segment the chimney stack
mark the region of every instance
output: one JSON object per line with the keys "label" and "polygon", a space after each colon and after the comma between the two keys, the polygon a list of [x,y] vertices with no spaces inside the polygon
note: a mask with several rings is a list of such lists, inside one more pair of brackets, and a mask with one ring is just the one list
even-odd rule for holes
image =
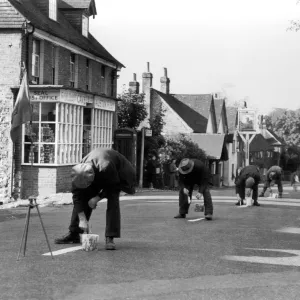
{"label": "chimney stack", "polygon": [[150,108],[151,94],[152,82],[153,76],[151,72],[150,71],[150,65],[148,61],[147,64],[147,72],[144,72],[142,75],[142,91],[145,95],[144,99],[147,112],[147,123],[150,117]]}
{"label": "chimney stack", "polygon": [[167,76],[167,68],[164,68],[164,76],[160,78],[161,86],[161,92],[167,94],[169,94],[170,90],[170,80]]}
{"label": "chimney stack", "polygon": [[133,73],[133,81],[129,82],[129,89],[132,93],[139,94],[139,90],[140,86],[139,82],[136,81],[136,73]]}

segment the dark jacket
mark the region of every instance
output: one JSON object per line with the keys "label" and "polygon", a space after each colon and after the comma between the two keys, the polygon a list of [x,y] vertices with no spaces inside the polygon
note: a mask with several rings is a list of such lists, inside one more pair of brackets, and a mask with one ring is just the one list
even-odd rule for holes
{"label": "dark jacket", "polygon": [[[282,171],[281,167],[274,165],[276,166],[273,166],[267,171],[266,176],[266,181],[270,182],[269,183],[273,180],[281,180],[281,177]],[[275,175],[271,178],[270,179],[270,174],[271,172],[275,172]]]}
{"label": "dark jacket", "polygon": [[248,178],[251,177],[255,180],[255,185],[258,185],[261,179],[260,177],[260,173],[258,167],[253,165],[249,165],[249,166],[244,167],[241,171],[236,181],[236,187],[238,192],[240,188],[245,188],[245,183]]}
{"label": "dark jacket", "polygon": [[212,185],[212,178],[211,173],[208,167],[201,161],[197,159],[191,159],[194,161],[194,165],[193,170],[189,173],[187,174],[183,174],[179,173],[179,182],[180,186],[184,186],[187,188],[191,187],[192,188],[196,183],[199,187],[199,192],[203,194],[203,191],[207,186]]}
{"label": "dark jacket", "polygon": [[83,210],[80,204],[80,199],[84,193],[84,199],[90,199],[98,195],[102,191],[123,191],[127,193],[133,194],[136,181],[136,175],[135,170],[129,161],[121,154],[115,150],[102,148],[98,148],[93,150],[86,156],[82,159],[81,163],[91,163],[95,173],[94,181],[87,189],[77,189],[72,187],[73,198],[74,206],[76,204],[78,213]]}

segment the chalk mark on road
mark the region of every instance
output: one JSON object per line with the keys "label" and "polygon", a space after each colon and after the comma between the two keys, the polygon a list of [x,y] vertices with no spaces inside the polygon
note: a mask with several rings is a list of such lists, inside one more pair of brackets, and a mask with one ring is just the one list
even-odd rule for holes
{"label": "chalk mark on road", "polygon": [[195,222],[200,221],[206,219],[204,218],[199,218],[195,219],[190,219],[187,221],[191,222]]}
{"label": "chalk mark on road", "polygon": [[[71,252],[77,251],[82,249],[82,248],[81,244],[80,246],[65,248],[66,249],[62,249],[55,251],[52,252],[53,256],[55,256],[65,254]],[[42,255],[44,256],[49,256],[52,254],[49,252],[44,254]]]}
{"label": "chalk mark on road", "polygon": [[246,256],[239,256],[227,255],[223,256],[223,259],[234,261],[265,264],[271,264],[278,265],[291,266],[300,267],[300,250],[277,249],[268,249],[250,248],[246,248],[246,249],[262,251],[280,252],[293,254],[292,256],[286,257],[278,257]]}
{"label": "chalk mark on road", "polygon": [[276,230],[278,232],[289,233],[296,234],[300,234],[300,228],[296,227],[284,227],[284,228]]}

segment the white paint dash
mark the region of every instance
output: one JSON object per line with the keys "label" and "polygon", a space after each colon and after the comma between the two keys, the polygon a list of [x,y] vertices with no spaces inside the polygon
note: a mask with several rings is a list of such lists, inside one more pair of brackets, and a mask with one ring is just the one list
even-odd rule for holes
{"label": "white paint dash", "polygon": [[[80,246],[65,248],[66,249],[62,249],[55,251],[52,252],[53,256],[55,256],[65,254],[71,252],[77,251],[82,249],[82,248],[81,244]],[[42,255],[46,256],[51,256],[51,253],[49,252]]]}
{"label": "white paint dash", "polygon": [[193,219],[187,220],[190,222],[195,222],[200,221],[206,219],[204,218],[196,218],[198,219]]}
{"label": "white paint dash", "polygon": [[276,230],[278,232],[289,233],[296,234],[300,234],[300,228],[296,227],[284,227],[284,228]]}

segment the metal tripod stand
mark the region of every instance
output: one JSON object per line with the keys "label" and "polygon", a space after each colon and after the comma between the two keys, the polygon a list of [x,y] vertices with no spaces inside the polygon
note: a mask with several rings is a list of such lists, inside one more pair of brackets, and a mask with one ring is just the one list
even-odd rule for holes
{"label": "metal tripod stand", "polygon": [[30,217],[30,213],[32,208],[36,207],[38,214],[43,230],[51,255],[52,259],[54,259],[50,245],[45,229],[41,216],[36,199],[36,198],[32,196],[27,200],[29,200],[28,209],[25,222],[25,226],[19,251],[17,260],[18,262],[22,249],[22,245],[23,247],[23,254],[25,257],[27,243],[28,233]]}

